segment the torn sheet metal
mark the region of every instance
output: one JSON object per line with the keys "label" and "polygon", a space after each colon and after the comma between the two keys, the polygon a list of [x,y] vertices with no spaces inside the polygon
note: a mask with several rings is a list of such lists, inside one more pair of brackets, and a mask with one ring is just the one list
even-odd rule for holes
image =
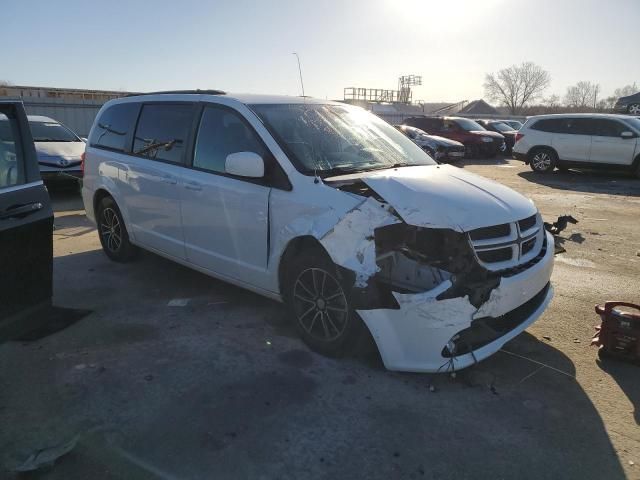
{"label": "torn sheet metal", "polygon": [[336,264],[353,271],[356,275],[355,286],[361,288],[366,286],[369,278],[380,270],[376,260],[376,251],[374,239],[374,232],[376,228],[400,222],[388,206],[372,198],[368,198],[342,218],[320,241]]}

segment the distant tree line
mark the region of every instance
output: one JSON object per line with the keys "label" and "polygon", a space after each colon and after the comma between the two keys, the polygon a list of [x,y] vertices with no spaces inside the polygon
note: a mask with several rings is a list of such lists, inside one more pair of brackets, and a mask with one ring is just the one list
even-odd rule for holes
{"label": "distant tree line", "polygon": [[640,90],[636,83],[628,85],[615,89],[612,95],[605,97],[601,95],[601,88],[599,84],[589,81],[580,81],[573,85],[568,87],[562,100],[558,95],[542,96],[551,84],[550,73],[532,62],[525,62],[486,75],[484,84],[485,94],[487,98],[505,108],[508,113],[520,115],[532,115],[549,113],[610,112],[619,97],[630,95]]}

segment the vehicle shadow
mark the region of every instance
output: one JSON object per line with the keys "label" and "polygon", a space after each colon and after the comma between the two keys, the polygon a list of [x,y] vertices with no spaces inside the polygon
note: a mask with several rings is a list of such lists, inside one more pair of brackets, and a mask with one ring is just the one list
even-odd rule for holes
{"label": "vehicle shadow", "polygon": [[634,417],[636,424],[640,425],[640,382],[638,379],[640,365],[628,363],[613,359],[605,358],[607,359],[598,359],[597,364],[602,370],[610,375],[618,384],[634,407]]}
{"label": "vehicle shadow", "polygon": [[570,170],[566,172],[555,171],[548,174],[541,174],[531,171],[519,172],[518,175],[525,180],[555,189],[614,195],[633,196],[640,196],[640,180],[634,178],[628,174],[620,173],[581,171]]}
{"label": "vehicle shadow", "polygon": [[63,182],[47,183],[47,187],[52,203],[53,208],[55,213],[69,211],[80,210],[84,209],[84,207],[79,189],[78,183],[74,181],[72,182],[67,181]]}
{"label": "vehicle shadow", "polygon": [[461,160],[449,163],[460,168],[465,168],[465,166],[476,165],[483,165],[488,166],[492,165],[499,166],[506,166],[510,165],[510,160],[513,160],[509,157],[503,156],[499,156],[492,158],[465,158]]}
{"label": "vehicle shadow", "polygon": [[[156,470],[180,478],[204,478],[214,470],[222,478],[254,478],[257,471],[266,478],[452,478],[578,478],[583,479],[624,478],[624,473],[598,411],[575,378],[575,366],[565,354],[525,332],[506,345],[502,352],[456,375],[394,373],[354,358],[329,359],[309,351],[283,319],[286,313],[280,304],[193,271],[152,254],[143,254],[132,264],[111,263],[99,249],[55,258],[56,305],[91,309],[94,313],[41,344],[47,361],[39,364],[38,381],[8,389],[3,405],[22,422],[12,422],[0,432],[0,445],[9,445],[19,429],[20,444],[52,445],[56,433],[80,434],[84,425],[106,426],[120,434],[126,449]],[[90,478],[97,467],[110,466],[109,453],[82,442],[80,448],[57,462],[52,478]],[[637,399],[637,389],[625,373],[623,389]],[[37,403],[24,402],[20,395],[46,399],[38,411],[31,411]],[[167,307],[168,299],[189,299],[184,307]]]}

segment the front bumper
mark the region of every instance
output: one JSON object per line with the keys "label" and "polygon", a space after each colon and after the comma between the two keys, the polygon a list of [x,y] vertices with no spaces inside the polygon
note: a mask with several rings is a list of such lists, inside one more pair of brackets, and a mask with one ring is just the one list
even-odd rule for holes
{"label": "front bumper", "polygon": [[75,179],[81,179],[83,175],[80,165],[73,166],[66,168],[53,167],[45,165],[40,164],[39,167],[41,176],[43,180],[68,179],[72,178]]}
{"label": "front bumper", "polygon": [[[554,241],[550,234],[546,233],[546,248],[537,262],[523,272],[502,277],[499,285],[492,291],[489,299],[477,309],[470,304],[467,297],[437,300],[438,296],[451,286],[449,280],[429,291],[417,294],[394,294],[401,309],[358,310],[359,314],[373,335],[386,368],[390,370],[421,372],[438,372],[462,369],[494,354],[507,342],[523,331],[543,313],[553,296],[550,280],[554,261]],[[484,322],[488,319],[495,319],[497,323],[504,317],[509,317],[510,326],[506,332],[493,340],[467,352],[453,356],[444,354],[450,341],[457,335],[474,326],[476,321]]]}

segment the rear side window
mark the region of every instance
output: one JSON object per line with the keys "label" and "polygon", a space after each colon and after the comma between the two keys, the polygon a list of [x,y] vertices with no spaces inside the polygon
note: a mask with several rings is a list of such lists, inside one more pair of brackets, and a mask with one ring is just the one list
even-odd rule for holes
{"label": "rear side window", "polygon": [[594,130],[594,120],[587,118],[567,118],[566,121],[566,131],[563,133],[567,133],[577,135],[592,135]]}
{"label": "rear side window", "polygon": [[133,153],[147,158],[174,163],[183,163],[188,138],[193,119],[193,106],[189,104],[164,104],[149,104],[143,105],[134,137]]}
{"label": "rear side window", "polygon": [[20,140],[19,127],[16,119],[8,117],[0,112],[0,190],[9,187],[24,183],[24,168],[22,154],[22,150],[20,146]]}
{"label": "rear side window", "polygon": [[197,137],[193,163],[194,167],[217,173],[225,173],[225,166],[226,158],[229,154],[241,152],[253,152],[266,159],[268,154],[255,133],[238,114],[226,108],[214,107],[206,107],[203,113]]}
{"label": "rear side window", "polygon": [[126,151],[128,148],[127,142],[134,127],[139,107],[138,103],[125,103],[114,105],[110,107],[97,119],[89,139],[89,145],[96,147],[100,147],[116,151]]}
{"label": "rear side window", "polygon": [[563,132],[565,123],[564,124],[564,119],[558,118],[552,119],[542,119],[537,121],[532,125],[528,128],[535,130],[552,133],[559,133]]}
{"label": "rear side window", "polygon": [[606,119],[593,119],[593,135],[599,136],[614,137],[621,137],[622,132],[630,130],[625,125],[617,121]]}

